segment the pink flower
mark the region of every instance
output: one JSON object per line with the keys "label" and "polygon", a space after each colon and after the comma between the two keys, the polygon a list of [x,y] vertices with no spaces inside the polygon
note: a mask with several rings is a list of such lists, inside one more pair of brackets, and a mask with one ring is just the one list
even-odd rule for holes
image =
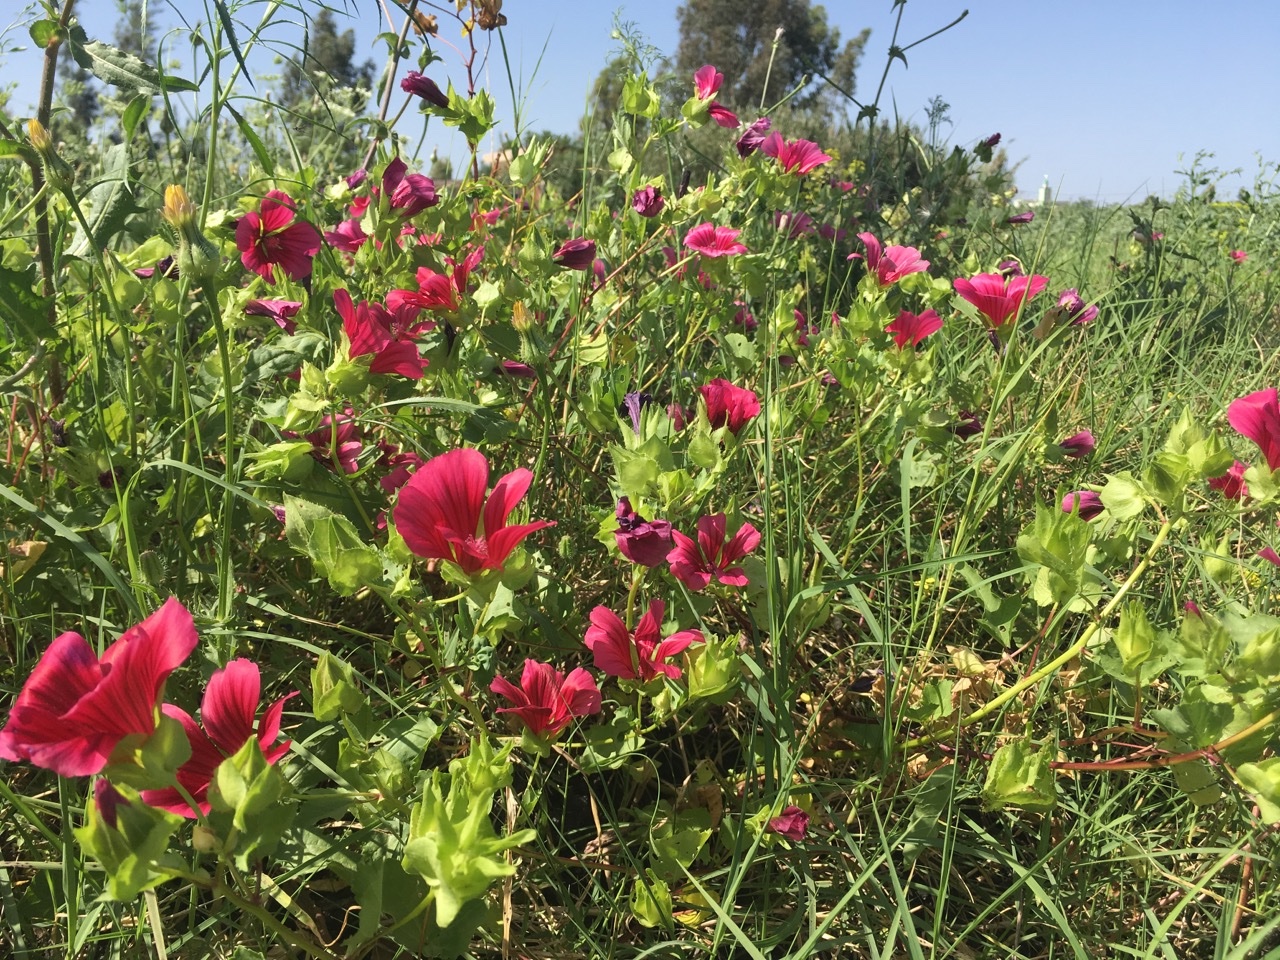
{"label": "pink flower", "polygon": [[439,202],[432,179],[420,174],[406,174],[407,166],[398,155],[388,163],[382,176],[382,192],[389,198],[390,206],[405,218],[410,218]]}
{"label": "pink flower", "polygon": [[667,557],[672,574],[691,590],[700,591],[708,586],[713,576],[722,584],[742,587],[750,582],[742,567],[729,566],[757,548],[762,536],[752,524],[744,522],[731,538],[726,541],[726,515],[720,514],[700,517],[697,524],[697,542],[676,530],[671,531],[675,545]]}
{"label": "pink flower", "polygon": [[722,128],[735,129],[741,125],[739,119],[736,114],[726,108],[718,102],[712,102],[708,109],[708,114],[713,121]]}
{"label": "pink flower", "polygon": [[358,425],[355,420],[353,407],[347,406],[342,413],[323,417],[317,429],[304,436],[312,445],[311,457],[332,469],[336,468],[347,474],[356,472],[359,468],[358,459],[363,449]]}
{"label": "pink flower", "polygon": [[[298,694],[296,690],[275,701],[268,707],[255,727],[254,723],[260,701],[261,681],[258,665],[249,660],[238,657],[213,674],[202,699],[199,724],[183,710],[170,704],[163,705],[164,714],[182,723],[191,748],[191,756],[177,771],[176,778],[196,802],[202,813],[209,814],[208,790],[221,762],[241,749],[247,741],[256,737],[268,764],[274,765],[288,752],[291,741],[275,744],[280,729],[282,712],[285,702]],[[149,805],[191,818],[197,815],[176,787],[142,791],[142,799]]]}
{"label": "pink flower", "polygon": [[567,241],[558,248],[552,256],[553,261],[564,268],[584,271],[591,268],[596,255],[596,245],[594,241],[583,238],[578,238]]}
{"label": "pink flower", "polygon": [[409,71],[401,81],[401,89],[406,93],[417,96],[426,101],[442,109],[447,108],[449,104],[448,98],[434,81],[419,72]]}
{"label": "pink flower", "polygon": [[290,335],[294,335],[296,328],[296,322],[292,319],[298,312],[303,304],[299,302],[281,300],[261,299],[249,300],[245,305],[245,314],[249,316],[256,316],[269,317],[283,330]]}
{"label": "pink flower", "polygon": [[1260,447],[1270,470],[1274,471],[1280,468],[1280,405],[1275,388],[1268,388],[1234,400],[1228,407],[1228,422],[1237,432],[1252,440]]}
{"label": "pink flower", "polygon": [[972,279],[956,278],[953,282],[955,290],[961,297],[974,305],[986,317],[991,329],[999,330],[1018,314],[1023,304],[1038,295],[1048,283],[1048,278],[1040,275],[1005,277],[997,273],[975,275]]}
{"label": "pink flower", "polygon": [[1234,500],[1244,500],[1248,495],[1248,489],[1247,484],[1244,480],[1244,473],[1248,469],[1248,465],[1236,459],[1226,474],[1208,480],[1209,486],[1221,492],[1224,498]]}
{"label": "pink flower", "polygon": [[385,492],[389,495],[400,489],[410,478],[415,471],[422,466],[425,462],[418,454],[412,451],[399,452],[393,445],[384,456],[378,460],[379,465],[391,468],[386,474],[379,478],[379,484]]}
{"label": "pink flower", "polygon": [[1031,223],[1034,219],[1034,211],[1029,210],[1021,213],[1010,216],[1006,219],[1006,223],[1013,225]]}
{"label": "pink flower", "polygon": [[765,141],[771,126],[771,120],[766,117],[761,117],[748,126],[735,144],[739,156],[744,158],[759,149]]}
{"label": "pink flower", "polygon": [[950,427],[951,432],[960,439],[966,439],[983,433],[985,428],[984,422],[978,414],[972,411],[961,409],[959,413],[957,422]]}
{"label": "pink flower", "polygon": [[489,471],[488,461],[480,451],[464,448],[443,453],[426,462],[402,488],[392,515],[396,526],[411,551],[420,557],[452,561],[469,575],[484,570],[500,570],[512,552],[530,533],[555,524],[549,520],[509,526],[506,521],[514,508],[525,495],[533,477],[529,470],[521,468],[503,476],[486,499]]}
{"label": "pink flower", "polygon": [[802,212],[785,212],[779,211],[774,214],[774,223],[776,228],[787,235],[791,239],[796,239],[813,234],[815,230],[814,221],[809,214]]}
{"label": "pink flower", "polygon": [[364,233],[359,220],[352,218],[342,222],[334,229],[325,232],[324,238],[333,248],[348,253],[355,253],[368,239],[368,235]]}
{"label": "pink flower", "polygon": [[1059,442],[1058,446],[1065,452],[1066,456],[1076,459],[1085,457],[1092,453],[1095,448],[1095,439],[1090,430],[1083,430]]}
{"label": "pink flower", "polygon": [[618,526],[615,532],[615,540],[621,553],[631,562],[650,568],[658,566],[664,561],[672,546],[672,527],[669,521],[659,519],[647,520],[633,510],[627,496],[619,500],[616,509],[616,519]]}
{"label": "pink flower", "polygon": [[548,664],[526,659],[519,688],[499,675],[490,684],[490,691],[507,699],[514,706],[497,709],[498,713],[516,714],[534,736],[556,737],[573,719],[599,713],[601,709],[601,696],[595,681],[585,669],[578,667],[565,676]]}
{"label": "pink flower", "polygon": [[657,216],[663,208],[665,202],[659,190],[650,184],[636,190],[632,199],[632,207],[641,217],[651,218]]}
{"label": "pink flower", "polygon": [[[888,286],[900,280],[907,275],[927,270],[930,262],[922,260],[918,248],[893,245],[883,249],[877,238],[871,232],[857,234],[866,247],[866,263],[868,274],[874,276],[881,287]],[[860,253],[849,254],[848,260],[860,258]]]}
{"label": "pink flower", "polygon": [[1280,556],[1272,547],[1266,547],[1256,553],[1259,557],[1266,560],[1275,566],[1280,567]]}
{"label": "pink flower", "polygon": [[699,100],[711,100],[719,90],[724,79],[723,74],[717,71],[714,66],[708,64],[701,67],[694,73],[695,93]]}
{"label": "pink flower", "polygon": [[933,310],[926,310],[917,315],[904,310],[899,313],[898,317],[885,327],[885,331],[891,334],[898,348],[915,347],[925,338],[941,329],[943,325],[943,319]]}
{"label": "pink flower", "polygon": [[270,283],[274,283],[273,267],[278,264],[289,279],[299,281],[311,275],[312,260],[323,240],[314,226],[296,218],[295,202],[284,191],[272,190],[262,199],[259,211],[246,213],[239,221],[236,228],[236,241],[245,268],[255,272]]}
{"label": "pink flower", "polygon": [[707,408],[708,419],[713,429],[725,426],[736,436],[748,421],[759,415],[761,408],[757,395],[750,389],[738,387],[725,379],[718,378],[699,388]]}
{"label": "pink flower", "polygon": [[710,223],[703,223],[689,230],[684,240],[684,246],[704,256],[713,258],[746,253],[748,248],[736,240],[740,231],[727,227],[714,226]]}
{"label": "pink flower", "polygon": [[1078,512],[1079,518],[1088,521],[1093,519],[1103,512],[1105,508],[1098,493],[1093,491],[1075,491],[1066,495],[1062,500],[1061,507],[1064,513]]}
{"label": "pink flower", "polygon": [[777,834],[792,842],[799,842],[804,840],[810,819],[809,814],[797,806],[792,805],[785,808],[781,815],[770,819],[767,826],[769,831]]}
{"label": "pink flower", "polygon": [[676,664],[663,662],[680,654],[692,644],[704,640],[699,630],[680,631],[664,639],[660,636],[665,604],[659,600],[652,600],[646,613],[637,624],[634,634],[629,632],[621,618],[606,606],[595,606],[590,615],[591,626],[586,631],[585,644],[593,653],[595,666],[606,674],[617,678],[647,682],[661,675],[677,680],[682,672]]}
{"label": "pink flower", "polygon": [[479,247],[469,253],[460,263],[449,257],[444,258],[450,269],[448,274],[438,273],[426,267],[419,267],[416,274],[418,285],[418,291],[394,289],[387,294],[387,306],[394,311],[407,304],[412,304],[420,308],[448,312],[458,311],[462,304],[462,296],[466,293],[470,274],[478,265],[483,258],[485,248]]}
{"label": "pink flower", "polygon": [[1242,250],[1231,250],[1228,256],[1236,263],[1244,263],[1248,258],[1248,254]]}
{"label": "pink flower", "polygon": [[64,633],[54,640],[35,666],[11,708],[5,727],[0,732],[0,759],[14,761],[25,760],[64,776],[84,776],[102,771],[119,742],[129,736],[149,737],[156,728],[156,708],[167,676],[186,660],[198,642],[192,616],[176,598],[170,598],[154,614],[127,630],[98,657],[87,641],[75,632]]}
{"label": "pink flower", "polygon": [[816,143],[802,139],[787,141],[774,131],[763,142],[760,148],[763,153],[776,159],[785,173],[803,176],[820,166],[830,161],[831,157],[822,152]]}
{"label": "pink flower", "polygon": [[412,303],[400,303],[393,312],[374,302],[363,301],[358,305],[354,304],[347,290],[339,289],[334,292],[334,302],[350,342],[349,357],[353,359],[360,356],[373,355],[369,372],[377,374],[397,374],[412,380],[420,379],[427,364],[413,338],[435,325],[430,322],[417,323],[417,317],[421,307]]}
{"label": "pink flower", "polygon": [[1072,326],[1084,325],[1094,320],[1100,311],[1096,305],[1086,305],[1086,303],[1075,288],[1070,288],[1063,291],[1059,296],[1056,307]]}

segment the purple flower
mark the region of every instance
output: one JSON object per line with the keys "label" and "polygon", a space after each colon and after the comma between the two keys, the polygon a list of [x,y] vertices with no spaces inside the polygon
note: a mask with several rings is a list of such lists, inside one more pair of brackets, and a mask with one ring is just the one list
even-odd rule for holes
{"label": "purple flower", "polygon": [[1083,325],[1089,323],[1097,317],[1099,310],[1096,305],[1087,305],[1076,289],[1070,288],[1062,292],[1058,298],[1057,307],[1065,316],[1071,325]]}
{"label": "purple flower", "polygon": [[775,833],[792,842],[798,842],[804,840],[810,820],[809,814],[797,806],[792,805],[785,808],[780,816],[774,817],[769,820],[767,826],[769,832]]}
{"label": "purple flower", "polygon": [[998,132],[981,141],[982,145],[988,148],[992,148],[999,144],[1001,140],[1001,134]]}
{"label": "purple flower", "polygon": [[744,158],[760,148],[769,132],[771,127],[771,120],[766,117],[761,117],[748,126],[736,142],[735,146],[740,156]]}
{"label": "purple flower", "polygon": [[1029,210],[1024,212],[1010,216],[1006,219],[1006,223],[1015,225],[1028,223],[1034,221],[1034,211]]}
{"label": "purple flower", "polygon": [[344,178],[348,188],[354,190],[359,186],[367,179],[368,173],[363,167]]}
{"label": "purple flower", "polygon": [[652,568],[662,564],[673,548],[672,527],[669,521],[657,519],[647,520],[632,509],[628,498],[624,497],[619,500],[616,510],[617,528],[615,532],[615,539],[619,549],[626,558],[637,564]]}
{"label": "purple flower", "polygon": [[561,245],[552,256],[553,261],[564,268],[585,271],[592,267],[596,251],[596,245],[594,241],[583,238],[577,238],[568,241]]}
{"label": "purple flower", "polygon": [[447,108],[449,104],[449,99],[434,81],[419,72],[409,71],[401,81],[401,89],[405,92],[418,97],[442,109]]}
{"label": "purple flower", "polygon": [[1087,521],[1092,520],[1103,512],[1105,508],[1097,492],[1081,490],[1068,493],[1062,500],[1061,507],[1064,513],[1077,512],[1080,518]]}
{"label": "purple flower", "polygon": [[1095,438],[1089,430],[1083,430],[1059,442],[1058,446],[1063,450],[1066,456],[1077,459],[1085,457],[1092,453],[1095,448]]}
{"label": "purple flower", "polygon": [[1007,259],[998,263],[997,272],[1007,278],[1024,276],[1025,272],[1019,262],[1014,259]]}
{"label": "purple flower", "polygon": [[269,299],[255,299],[248,301],[245,305],[245,314],[249,316],[269,317],[283,330],[290,335],[294,335],[296,328],[296,322],[292,319],[298,312],[302,306],[301,302]]}
{"label": "purple flower", "polygon": [[651,218],[657,216],[663,209],[665,202],[659,190],[650,184],[636,190],[632,199],[632,207],[641,217]]}
{"label": "purple flower", "polygon": [[975,413],[968,410],[961,410],[957,422],[951,426],[951,432],[962,440],[982,433],[984,429],[984,421]]}
{"label": "purple flower", "polygon": [[407,167],[403,160],[397,156],[390,161],[384,171],[382,179],[382,192],[389,197],[391,207],[407,219],[439,203],[432,179],[420,174],[406,174]]}
{"label": "purple flower", "polygon": [[641,412],[644,407],[655,402],[654,397],[647,392],[633,391],[625,394],[623,402],[618,411],[619,416],[629,416],[636,434],[641,433]]}

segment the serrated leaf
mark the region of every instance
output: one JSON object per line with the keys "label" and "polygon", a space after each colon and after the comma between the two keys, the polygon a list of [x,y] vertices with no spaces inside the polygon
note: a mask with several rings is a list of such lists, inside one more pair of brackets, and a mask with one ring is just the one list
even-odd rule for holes
{"label": "serrated leaf", "polygon": [[198,86],[190,81],[174,77],[162,77],[157,70],[132,54],[100,41],[89,41],[82,27],[75,25],[68,32],[68,45],[77,64],[105,83],[123,90],[131,98],[139,95],[156,96],[163,90],[172,92],[197,90]]}
{"label": "serrated leaf", "polygon": [[102,176],[81,202],[88,207],[87,221],[91,232],[88,236],[81,230],[69,253],[75,257],[84,257],[92,251],[105,249],[110,240],[123,229],[128,218],[136,213],[145,212],[136,202],[130,180],[128,145],[120,142],[106,151],[103,161],[104,171]]}
{"label": "serrated leaf", "polygon": [[32,264],[26,271],[12,270],[0,265],[0,318],[18,334],[12,339],[31,345],[40,340],[56,336],[56,331],[49,321],[51,298],[42,297],[34,291],[36,265]]}

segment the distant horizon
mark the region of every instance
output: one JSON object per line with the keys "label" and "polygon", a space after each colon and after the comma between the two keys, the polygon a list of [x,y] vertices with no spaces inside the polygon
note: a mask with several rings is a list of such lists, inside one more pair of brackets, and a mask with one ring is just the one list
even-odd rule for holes
{"label": "distant horizon", "polygon": [[[1015,176],[1018,200],[1034,199],[1046,174],[1056,199],[1100,204],[1140,203],[1149,195],[1172,198],[1197,152],[1211,153],[1214,168],[1241,171],[1221,179],[1220,199],[1234,199],[1242,187],[1253,191],[1260,158],[1273,178],[1280,159],[1280,125],[1259,122],[1255,107],[1260,96],[1280,90],[1280,65],[1272,54],[1280,42],[1280,14],[1261,0],[1242,0],[1216,11],[1208,22],[1200,5],[1172,0],[1154,18],[1137,7],[1084,0],[1065,9],[1035,4],[1018,11],[1018,23],[1010,24],[1005,5],[974,4],[959,24],[908,52],[908,67],[894,61],[880,105],[885,112],[925,127],[925,104],[937,95],[949,104],[945,141],[967,147],[998,131]],[[576,4],[571,17],[552,0],[523,0],[504,9],[510,20],[503,37],[526,118],[523,130],[574,135],[592,83],[618,45],[613,39],[613,8]],[[872,30],[858,74],[860,92],[869,96],[879,82],[896,16],[889,0],[854,14],[842,4],[827,4],[827,20],[847,40],[866,26]],[[678,45],[677,0],[649,0],[640,19],[624,5],[617,12],[671,60]],[[0,49],[27,46],[24,52],[6,52],[3,62],[18,76],[10,103],[19,112],[34,107],[38,70],[12,69],[37,57],[16,8]],[[340,30],[356,30],[356,62],[369,58],[382,68],[378,5],[350,0],[335,15]],[[499,124],[481,152],[493,149],[514,127],[508,80],[496,34],[482,35],[494,44],[480,79],[495,100]],[[907,45],[954,20],[964,7],[948,0],[916,0],[904,7],[899,46]],[[433,48],[446,57],[427,71],[441,82],[461,86],[465,76],[448,44],[458,42],[456,22],[440,17],[441,40]],[[420,162],[435,149],[456,164],[468,154],[461,134],[435,123],[421,147]],[[113,5],[94,4],[81,19],[91,36],[110,42],[118,14]],[[281,21],[270,35],[275,45],[301,42],[300,25]],[[163,39],[173,18],[170,6],[154,4],[153,31]],[[279,71],[273,54],[258,48],[249,61],[258,74]],[[403,130],[411,144],[419,137],[409,114]],[[1211,80],[1203,67],[1189,69],[1188,64],[1213,64]],[[1061,36],[1069,39],[1062,47],[1045,46]],[[414,65],[401,63],[400,76]]]}

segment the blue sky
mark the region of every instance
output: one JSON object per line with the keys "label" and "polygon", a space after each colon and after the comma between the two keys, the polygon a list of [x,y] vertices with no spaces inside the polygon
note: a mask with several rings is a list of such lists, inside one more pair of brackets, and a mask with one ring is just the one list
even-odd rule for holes
{"label": "blue sky", "polygon": [[[1032,195],[1046,175],[1059,195],[1109,202],[1139,201],[1149,193],[1170,195],[1182,179],[1177,175],[1200,149],[1214,152],[1213,166],[1244,169],[1243,175],[1224,180],[1225,196],[1253,183],[1258,155],[1280,163],[1280,127],[1272,115],[1280,87],[1280,9],[1273,0],[1232,0],[1211,5],[1187,0],[1032,0],[1028,2],[969,0],[969,14],[958,26],[909,52],[907,67],[894,63],[881,105],[923,125],[927,101],[939,95],[950,104],[949,140],[966,146],[998,130],[1012,161],[1020,163],[1016,179],[1023,195]],[[611,37],[615,14],[632,23],[656,48],[673,55],[678,43],[677,0],[649,0],[616,4],[570,0],[506,0],[506,43],[517,90],[525,92],[525,128],[575,131],[590,85],[617,44]],[[858,99],[871,98],[884,65],[896,15],[890,0],[863,3],[835,0],[825,4],[829,22],[847,38],[870,26],[871,37],[858,78]],[[955,19],[966,4],[949,0],[907,0],[898,44],[906,45]],[[385,48],[373,38],[386,27],[376,0],[349,0],[344,6],[357,33],[359,56],[381,57]],[[501,132],[514,129],[507,75],[496,39],[480,81],[496,96]],[[34,100],[35,52],[8,53],[0,82],[18,80],[12,108],[20,112]],[[89,35],[109,39],[116,16],[113,3],[81,1]],[[19,23],[2,37],[4,50],[26,41],[21,2],[0,0],[0,25]],[[459,156],[464,149],[460,136],[436,124],[430,130],[422,152]],[[446,58],[429,72],[440,82],[466,83],[458,53],[442,42],[436,49]],[[455,24],[441,16],[441,39],[462,46]],[[151,0],[161,28],[177,19],[163,2]],[[187,16],[203,16],[204,4],[177,2]],[[282,24],[274,36],[296,40],[301,30]],[[274,70],[270,57],[257,60],[259,72]],[[343,0],[331,0],[343,22]],[[405,129],[415,143],[417,128]]]}

